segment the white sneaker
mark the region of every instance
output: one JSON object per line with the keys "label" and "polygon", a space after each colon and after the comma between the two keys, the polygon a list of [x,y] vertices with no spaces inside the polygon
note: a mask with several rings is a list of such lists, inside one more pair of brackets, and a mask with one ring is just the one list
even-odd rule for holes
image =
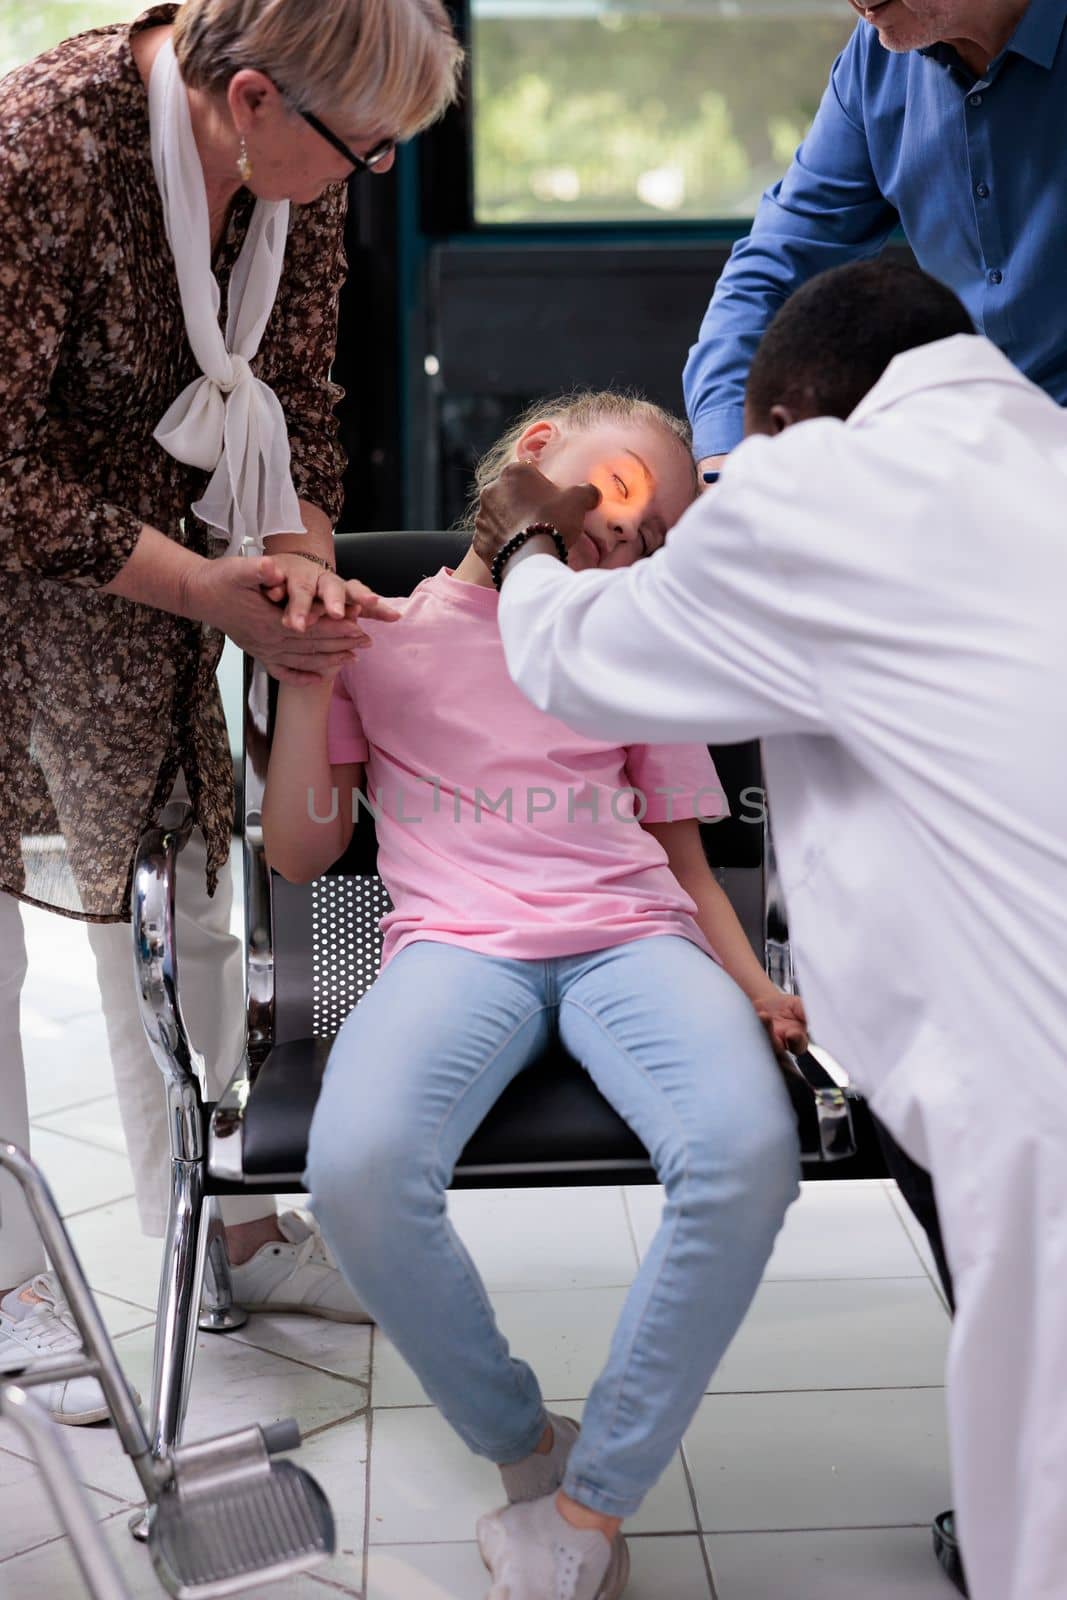
{"label": "white sneaker", "polygon": [[234,1303],[249,1311],[306,1313],[339,1322],[368,1323],[372,1320],[339,1271],[312,1216],[292,1211],[280,1215],[277,1222],[286,1242],[272,1241],[262,1246],[246,1263],[230,1267]]}
{"label": "white sneaker", "polygon": [[552,1427],[554,1436],[551,1449],[545,1454],[532,1453],[518,1462],[508,1465],[501,1465],[499,1469],[509,1504],[516,1504],[540,1499],[558,1490],[562,1484],[569,1456],[580,1431],[578,1423],[573,1419],[546,1412],[546,1420]]}
{"label": "white sneaker", "polygon": [[625,1539],[619,1533],[611,1543],[596,1529],[576,1529],[559,1514],[553,1494],[539,1500],[507,1507],[478,1519],[477,1536],[482,1558],[494,1581],[487,1600],[619,1600],[628,1580],[631,1563]]}
{"label": "white sneaker", "polygon": [[[82,1342],[59,1284],[52,1273],[40,1273],[12,1290],[0,1302],[0,1373],[12,1373],[28,1367],[41,1358],[77,1357],[83,1353]],[[111,1416],[98,1380],[86,1377],[37,1386],[32,1391],[57,1423],[77,1425],[96,1423]],[[37,1300],[20,1298],[28,1291],[37,1296]]]}

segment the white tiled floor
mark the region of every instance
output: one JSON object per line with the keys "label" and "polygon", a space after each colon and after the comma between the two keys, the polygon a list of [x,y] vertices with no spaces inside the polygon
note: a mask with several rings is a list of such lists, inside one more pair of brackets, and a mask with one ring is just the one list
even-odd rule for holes
{"label": "white tiled floor", "polygon": [[[928,1519],[950,1502],[941,1385],[948,1324],[922,1239],[890,1185],[809,1184],[789,1218],[749,1318],[711,1383],[681,1451],[632,1523],[633,1600],[952,1600],[930,1554]],[[455,1440],[387,1341],[371,1332],[291,1317],[254,1317],[237,1336],[201,1339],[188,1432],[192,1438],[247,1422],[295,1415],[308,1437],[298,1457],[327,1489],[338,1523],[338,1555],[314,1576],[259,1592],[287,1600],[346,1594],[373,1600],[482,1600],[488,1585],[472,1537],[475,1517],[500,1499],[497,1475]],[[55,1189],[132,1381],[147,1393],[159,1245],[140,1238],[84,933],[77,924],[32,914],[26,1017],[35,1152]],[[579,1417],[626,1290],[656,1224],[656,1189],[457,1193],[452,1214],[484,1275],[512,1346],[537,1367],[548,1399]],[[0,1600],[72,1600],[83,1593],[64,1539],[16,1434],[0,1428]],[[136,1600],[161,1595],[143,1550],[125,1532],[137,1485],[110,1429],[101,1427],[63,1433]],[[59,996],[51,973],[71,974]]]}

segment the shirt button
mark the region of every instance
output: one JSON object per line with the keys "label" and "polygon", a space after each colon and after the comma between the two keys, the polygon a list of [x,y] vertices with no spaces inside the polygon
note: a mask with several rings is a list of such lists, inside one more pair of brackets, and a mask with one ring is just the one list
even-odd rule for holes
{"label": "shirt button", "polygon": [[988,274],[988,280],[991,284],[998,285],[1002,282],[1003,275],[1000,269],[992,269]]}
{"label": "shirt button", "polygon": [[984,199],[988,197],[990,192],[989,186],[984,182],[978,182],[975,191],[979,198]]}
{"label": "shirt button", "polygon": [[969,102],[972,107],[976,107],[981,106],[984,97],[979,93],[974,93],[969,96]]}

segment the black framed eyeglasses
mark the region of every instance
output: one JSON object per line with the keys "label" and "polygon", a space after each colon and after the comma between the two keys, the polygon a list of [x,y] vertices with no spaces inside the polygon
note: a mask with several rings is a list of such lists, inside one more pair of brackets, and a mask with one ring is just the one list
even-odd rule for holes
{"label": "black framed eyeglasses", "polygon": [[354,175],[374,170],[394,152],[396,145],[395,137],[383,141],[365,156],[358,155],[350,147],[313,113],[300,109],[299,114],[313,129],[348,161],[354,167]]}

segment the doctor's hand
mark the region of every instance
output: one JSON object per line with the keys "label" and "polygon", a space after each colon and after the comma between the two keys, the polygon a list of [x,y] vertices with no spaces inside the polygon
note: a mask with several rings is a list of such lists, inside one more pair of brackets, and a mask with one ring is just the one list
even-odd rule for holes
{"label": "doctor's hand", "polygon": [[767,1031],[776,1054],[780,1056],[785,1050],[800,1053],[807,1049],[809,1042],[805,1009],[800,996],[787,994],[773,987],[766,989],[752,1000],[757,1013]]}
{"label": "doctor's hand", "polygon": [[488,567],[500,549],[517,533],[537,522],[549,523],[558,530],[569,549],[582,534],[585,516],[599,504],[601,494],[592,484],[583,484],[562,490],[530,463],[512,463],[505,467],[498,478],[482,492],[475,520],[474,550]]}

